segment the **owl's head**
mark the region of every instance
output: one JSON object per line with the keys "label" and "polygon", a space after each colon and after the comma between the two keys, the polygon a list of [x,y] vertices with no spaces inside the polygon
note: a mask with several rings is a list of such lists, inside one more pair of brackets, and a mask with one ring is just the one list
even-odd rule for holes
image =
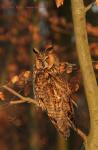
{"label": "owl's head", "polygon": [[58,63],[58,59],[52,46],[48,47],[47,49],[44,49],[46,50],[42,52],[35,48],[33,50],[35,54],[35,65],[36,69],[50,69],[55,65]]}

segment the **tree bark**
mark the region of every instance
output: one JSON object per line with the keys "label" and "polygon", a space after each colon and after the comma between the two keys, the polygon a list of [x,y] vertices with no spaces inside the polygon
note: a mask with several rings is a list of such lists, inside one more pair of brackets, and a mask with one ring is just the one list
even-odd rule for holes
{"label": "tree bark", "polygon": [[98,89],[96,80],[94,72],[92,65],[92,63],[89,49],[88,42],[86,27],[85,6],[84,8],[84,5],[83,0],[71,0],[72,8],[73,21],[74,25],[74,30],[75,34],[76,44],[79,60],[82,73],[82,75],[84,83],[85,91],[87,98],[88,105],[90,117],[90,131],[88,136],[87,137],[87,141],[85,141],[85,149],[88,150],[98,150]]}

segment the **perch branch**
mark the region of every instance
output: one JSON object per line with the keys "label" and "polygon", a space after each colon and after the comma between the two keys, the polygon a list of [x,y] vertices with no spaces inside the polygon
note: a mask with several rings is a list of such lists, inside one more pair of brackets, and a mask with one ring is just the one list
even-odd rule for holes
{"label": "perch branch", "polygon": [[82,131],[78,128],[77,127],[76,131],[78,135],[82,138],[85,143],[87,142],[87,136],[82,132],[84,131]]}
{"label": "perch branch", "polygon": [[39,108],[39,104],[38,101],[28,97],[25,97],[16,92],[16,91],[5,85],[2,87],[14,95],[21,99],[22,100],[15,101],[11,101],[10,104],[16,104],[28,102],[26,103],[32,103],[38,106]]}
{"label": "perch branch", "polygon": [[69,123],[70,123],[73,130],[82,138],[85,143],[87,142],[87,137],[85,133],[83,131],[76,127],[74,123],[69,119]]}
{"label": "perch branch", "polygon": [[[38,101],[28,97],[25,97],[16,92],[16,91],[5,85],[2,87],[11,93],[19,98],[20,98],[20,100],[12,101],[9,103],[13,105],[15,104],[19,104],[27,102],[28,103],[32,103],[39,107],[40,107]],[[74,127],[74,129],[80,136],[85,142],[86,140],[86,136],[81,130]]]}

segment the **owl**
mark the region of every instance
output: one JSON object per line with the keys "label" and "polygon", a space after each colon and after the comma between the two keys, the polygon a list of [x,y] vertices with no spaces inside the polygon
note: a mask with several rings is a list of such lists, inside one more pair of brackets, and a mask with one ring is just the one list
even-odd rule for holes
{"label": "owl", "polygon": [[36,49],[33,50],[35,54],[35,65],[33,71],[33,84],[34,90],[33,88],[34,94],[34,98],[38,100],[39,104],[43,111],[46,111],[48,116],[53,124],[56,128],[59,133],[66,138],[68,138],[70,134],[70,129],[73,128],[74,112],[74,106],[73,93],[70,87],[70,85],[67,79],[63,75],[62,71],[61,70],[61,64],[52,46],[51,46],[44,51],[42,51],[42,52]]}

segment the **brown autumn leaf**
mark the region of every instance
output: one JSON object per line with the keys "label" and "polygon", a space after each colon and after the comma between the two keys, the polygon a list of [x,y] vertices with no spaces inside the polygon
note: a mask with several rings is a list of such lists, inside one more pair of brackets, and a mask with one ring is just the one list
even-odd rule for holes
{"label": "brown autumn leaf", "polygon": [[61,6],[62,4],[63,6],[64,0],[55,0],[56,2],[56,4],[57,8]]}
{"label": "brown autumn leaf", "polygon": [[18,80],[19,82],[19,77],[17,75],[13,77],[11,81],[14,85]]}
{"label": "brown autumn leaf", "polygon": [[98,6],[98,0],[96,0],[96,6]]}
{"label": "brown autumn leaf", "polygon": [[0,92],[0,99],[1,101],[5,100],[5,98],[3,92]]}
{"label": "brown autumn leaf", "polygon": [[97,62],[94,66],[95,69],[98,70],[98,64]]}
{"label": "brown autumn leaf", "polygon": [[68,74],[72,73],[73,69],[72,66],[68,66],[66,69],[66,73]]}

